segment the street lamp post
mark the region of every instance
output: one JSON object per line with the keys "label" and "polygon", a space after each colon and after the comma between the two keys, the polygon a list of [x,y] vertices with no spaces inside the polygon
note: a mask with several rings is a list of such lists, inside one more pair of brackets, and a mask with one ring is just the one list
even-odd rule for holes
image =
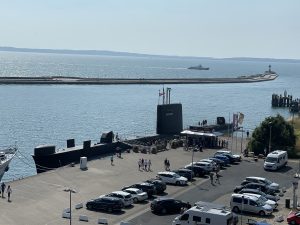
{"label": "street lamp post", "polygon": [[269,141],[269,154],[271,151],[271,139],[272,135],[271,137],[272,128],[272,124],[270,121],[269,126],[270,130]]}
{"label": "street lamp post", "polygon": [[241,127],[242,131],[241,144],[241,153],[243,153],[243,131],[244,133],[243,127]]}
{"label": "street lamp post", "polygon": [[63,191],[69,192],[69,201],[70,213],[69,211],[70,215],[70,220],[69,218],[70,223],[68,224],[72,225],[72,211],[71,213],[72,209],[71,211],[72,197],[72,193],[76,193],[77,192],[73,189],[70,188],[66,189]]}

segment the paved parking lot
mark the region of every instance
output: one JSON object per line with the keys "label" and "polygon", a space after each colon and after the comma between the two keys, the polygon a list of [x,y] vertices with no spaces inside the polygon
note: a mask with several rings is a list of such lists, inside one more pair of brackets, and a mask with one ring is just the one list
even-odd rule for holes
{"label": "paved parking lot", "polygon": [[[192,153],[179,148],[163,152],[156,155],[149,155],[138,153],[133,153],[123,154],[123,159],[115,158],[115,165],[111,167],[109,158],[103,158],[88,162],[88,170],[84,171],[79,170],[79,166],[63,168],[53,171],[10,183],[13,189],[12,203],[8,203],[4,199],[0,199],[0,224],[6,225],[15,224],[28,224],[32,225],[51,224],[69,224],[69,220],[61,218],[62,210],[69,207],[69,194],[63,191],[67,186],[76,189],[77,193],[72,195],[72,205],[79,203],[84,203],[90,199],[119,189],[123,186],[128,185],[151,178],[156,176],[157,172],[164,170],[163,160],[167,157],[171,164],[171,169],[175,169],[183,166],[191,162]],[[238,165],[231,166],[221,172],[221,185],[212,186],[207,178],[198,178],[192,183],[185,187],[180,187],[168,185],[166,194],[173,197],[187,201],[193,204],[196,201],[219,201],[224,204],[229,205],[225,197],[232,193],[233,188],[237,185],[247,176],[264,176],[282,185],[287,187],[291,186],[297,164],[290,163],[285,171],[277,172],[265,172],[262,167],[262,161],[256,162],[246,160]],[[134,224],[148,225],[170,225],[176,215],[157,216],[150,213],[150,203],[140,203],[117,214],[89,211],[84,208],[73,211],[73,219],[72,224],[97,224],[98,218],[107,218],[110,224],[118,224],[122,221],[130,221]],[[143,157],[152,161],[152,172],[144,172],[138,171],[138,160]],[[194,156],[194,161],[213,155],[216,150],[204,150],[204,152],[196,152]],[[79,215],[88,215],[90,222],[78,222]]]}

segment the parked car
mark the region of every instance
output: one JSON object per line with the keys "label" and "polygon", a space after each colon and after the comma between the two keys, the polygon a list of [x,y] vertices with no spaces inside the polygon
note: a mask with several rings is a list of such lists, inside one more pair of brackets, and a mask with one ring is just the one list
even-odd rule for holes
{"label": "parked car", "polygon": [[240,191],[239,192],[240,194],[247,193],[258,194],[263,196],[268,199],[272,200],[276,202],[280,200],[280,197],[276,195],[274,196],[275,195],[270,195],[263,192],[257,189],[250,189],[244,188]]}
{"label": "parked car", "polygon": [[186,208],[188,207],[188,204],[180,200],[178,200],[171,198],[158,198],[154,200],[151,203],[150,208],[151,206],[151,211],[155,213],[159,213],[163,214],[170,213],[179,213],[183,207]]}
{"label": "parked car", "polygon": [[268,154],[265,160],[264,165],[264,169],[267,170],[277,170],[284,166],[288,163],[288,156],[287,151],[277,150]]}
{"label": "parked car", "polygon": [[187,178],[181,176],[173,172],[163,171],[165,172],[159,172],[158,174],[158,178],[162,180],[163,181],[168,184],[185,185],[187,184]]}
{"label": "parked car", "polygon": [[209,163],[212,167],[213,170],[216,170],[218,166],[217,163],[210,159],[202,159],[197,162],[205,162]]}
{"label": "parked car", "polygon": [[292,211],[291,211],[288,216],[287,219],[288,224],[293,225],[299,225],[300,223],[300,212]]}
{"label": "parked car", "polygon": [[230,225],[237,224],[238,220],[238,217],[233,213],[229,210],[225,208],[212,208],[205,206],[201,207],[195,206],[187,210],[182,214],[178,216],[173,220],[172,225],[196,225],[200,224],[207,225]]}
{"label": "parked car", "polygon": [[202,177],[208,174],[209,172],[198,166],[194,165],[195,166],[189,165],[188,165],[183,168],[185,168],[193,171],[196,177]]}
{"label": "parked car", "polygon": [[215,154],[214,156],[219,155],[223,155],[229,158],[230,162],[230,163],[239,162],[241,161],[241,157],[240,155],[232,154],[232,152],[227,150],[218,150]]}
{"label": "parked car", "polygon": [[259,222],[252,219],[248,219],[248,220],[247,224],[250,225],[272,225],[266,222]]}
{"label": "parked car", "polygon": [[144,182],[140,183],[138,183],[128,186],[123,187],[122,190],[122,191],[128,188],[136,188],[141,190],[147,193],[148,195],[148,197],[152,197],[156,192],[155,185],[150,183]]}
{"label": "parked car", "polygon": [[266,204],[258,199],[257,197],[245,195],[243,194],[232,194],[230,205],[231,209],[236,213],[239,213],[241,210],[244,211],[259,214],[260,216],[271,215],[273,211],[272,207],[270,205]]}
{"label": "parked car", "polygon": [[271,200],[268,199],[262,196],[262,195],[250,193],[244,193],[244,195],[253,196],[259,198],[257,199],[265,203],[266,204],[270,205],[274,211],[275,207],[276,209],[278,205],[275,201]]}
{"label": "parked car", "polygon": [[183,168],[181,168],[179,169],[171,171],[173,172],[188,179],[188,181],[191,181],[192,180],[194,176],[194,172],[191,170]]}
{"label": "parked car", "polygon": [[121,211],[124,206],[124,205],[121,199],[112,197],[100,197],[102,198],[93,199],[87,202],[86,204],[86,208],[90,210],[104,210],[109,212],[116,211]]}
{"label": "parked car", "polygon": [[[210,163],[204,162],[193,162],[193,163],[194,166],[198,166],[202,168],[206,171],[208,172],[212,172],[213,171],[213,167]],[[192,165],[192,163],[191,163],[188,165]]]}
{"label": "parked car", "polygon": [[155,186],[156,192],[157,194],[161,194],[165,192],[166,188],[166,183],[159,179],[158,179],[152,178],[154,179],[150,179],[144,182],[152,184]]}
{"label": "parked car", "polygon": [[135,188],[127,188],[129,189],[125,189],[124,192],[130,193],[132,196],[134,204],[135,203],[145,201],[147,198],[148,200],[148,195],[147,193],[142,191],[142,190]]}
{"label": "parked car", "polygon": [[216,155],[212,158],[216,158],[222,160],[225,164],[226,165],[230,164],[230,162],[229,158],[225,156],[220,154],[221,155]]}
{"label": "parked car", "polygon": [[113,197],[121,199],[125,207],[129,206],[133,204],[133,199],[131,194],[123,191],[116,191],[109,193],[110,194],[99,196],[102,197]]}
{"label": "parked car", "polygon": [[260,183],[264,184],[270,188],[268,189],[272,189],[276,191],[279,191],[279,184],[277,183],[275,183],[271,181],[266,178],[260,177],[256,177],[252,176],[250,177],[246,177],[246,179],[244,180],[255,183]]}
{"label": "parked car", "polygon": [[243,189],[245,188],[250,189],[257,189],[267,194],[275,195],[275,191],[273,189],[269,189],[268,186],[267,186],[263,184],[255,183],[247,183],[244,185],[236,186],[236,188],[234,190],[235,193],[237,193]]}
{"label": "parked car", "polygon": [[212,158],[208,158],[213,161],[221,168],[225,167],[227,164],[226,165],[225,161],[222,160],[214,157],[210,157]]}

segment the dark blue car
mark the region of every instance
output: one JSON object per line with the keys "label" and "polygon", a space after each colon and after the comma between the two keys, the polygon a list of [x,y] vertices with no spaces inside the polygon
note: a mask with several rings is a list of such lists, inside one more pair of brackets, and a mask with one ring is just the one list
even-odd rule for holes
{"label": "dark blue car", "polygon": [[226,165],[230,164],[230,162],[229,158],[223,155],[216,155],[212,158],[215,158],[223,161],[225,164]]}

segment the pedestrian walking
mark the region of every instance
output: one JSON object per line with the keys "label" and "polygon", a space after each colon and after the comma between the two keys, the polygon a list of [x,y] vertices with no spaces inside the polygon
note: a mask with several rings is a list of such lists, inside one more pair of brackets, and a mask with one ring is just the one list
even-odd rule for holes
{"label": "pedestrian walking", "polygon": [[144,169],[144,159],[142,157],[141,164],[141,168]]}
{"label": "pedestrian walking", "polygon": [[165,170],[167,170],[167,165],[168,161],[167,157],[164,161]]}
{"label": "pedestrian walking", "polygon": [[113,161],[114,161],[113,155],[112,154],[110,159],[111,161],[111,165],[113,165]]}
{"label": "pedestrian walking", "polygon": [[169,172],[170,168],[170,163],[168,159],[167,161],[167,169]]}
{"label": "pedestrian walking", "polygon": [[215,172],[216,178],[216,183],[220,184],[220,178],[219,180],[220,176],[220,173],[219,175],[218,171]]}
{"label": "pedestrian walking", "polygon": [[151,160],[149,158],[148,163],[148,171],[151,171]]}
{"label": "pedestrian walking", "polygon": [[141,159],[139,159],[138,164],[139,172],[141,169],[142,162]]}
{"label": "pedestrian walking", "polygon": [[1,186],[2,198],[4,198],[4,194],[6,186],[4,182],[2,182]]}
{"label": "pedestrian walking", "polygon": [[144,170],[147,171],[148,166],[148,162],[146,158],[144,161]]}
{"label": "pedestrian walking", "polygon": [[211,171],[209,175],[212,186],[213,184],[213,178],[214,176],[212,172]]}
{"label": "pedestrian walking", "polygon": [[12,191],[11,187],[10,186],[9,184],[7,190],[8,198],[8,202],[12,201],[10,199]]}

